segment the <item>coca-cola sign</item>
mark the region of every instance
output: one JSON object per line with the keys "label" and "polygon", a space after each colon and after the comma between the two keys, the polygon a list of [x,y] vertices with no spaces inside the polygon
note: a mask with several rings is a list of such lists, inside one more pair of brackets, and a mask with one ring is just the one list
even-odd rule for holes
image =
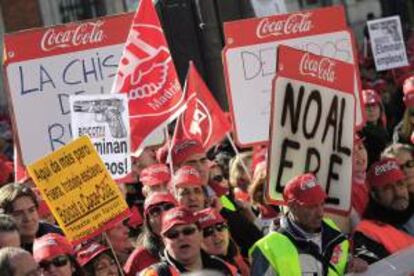
{"label": "coca-cola sign", "polygon": [[104,33],[102,29],[104,22],[99,20],[95,22],[86,22],[78,25],[71,29],[67,29],[59,31],[53,28],[48,29],[44,34],[41,40],[41,49],[44,51],[51,51],[57,48],[64,48],[83,45],[99,43],[104,39]]}
{"label": "coca-cola sign", "polygon": [[313,28],[313,24],[311,20],[312,12],[308,12],[306,13],[301,13],[291,14],[287,19],[274,21],[273,22],[272,17],[266,17],[261,20],[258,25],[256,30],[256,34],[258,38],[262,39],[271,36],[277,36],[281,35],[294,34],[308,32]]}
{"label": "coca-cola sign", "polygon": [[326,81],[330,82],[334,82],[335,78],[335,61],[325,57],[320,59],[316,58],[312,59],[312,58],[308,52],[302,56],[299,67],[299,70],[302,75],[308,75]]}

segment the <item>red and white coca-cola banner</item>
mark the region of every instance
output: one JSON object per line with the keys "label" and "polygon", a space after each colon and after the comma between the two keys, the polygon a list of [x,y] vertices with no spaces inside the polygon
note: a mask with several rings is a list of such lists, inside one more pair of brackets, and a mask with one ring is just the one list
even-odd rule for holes
{"label": "red and white coca-cola banner", "polygon": [[177,117],[183,110],[185,106],[184,97],[168,47],[166,40],[157,15],[151,0],[142,0],[139,4],[137,11],[135,15],[119,66],[112,93],[126,93],[129,99],[130,121],[132,145],[132,151],[136,151],[141,145],[144,139],[148,136],[156,129],[166,124]]}
{"label": "red and white coca-cola banner", "polygon": [[[267,144],[269,137],[271,87],[272,79],[276,75],[277,49],[279,45],[286,45],[320,55],[344,61],[353,64],[357,64],[353,36],[346,24],[346,19],[343,7],[339,6],[330,7],[266,17],[227,22],[223,25],[226,39],[226,44],[223,54],[223,60],[227,91],[236,137],[236,141],[239,146],[246,147],[258,144]],[[362,102],[360,98],[360,86],[359,73],[357,68],[354,89],[357,105],[356,124],[359,126],[363,124],[365,116]],[[308,69],[314,70],[314,64],[307,64]],[[331,78],[326,74],[324,78]]]}
{"label": "red and white coca-cola banner", "polygon": [[328,196],[326,203],[327,208],[337,212],[347,213],[350,209],[350,201],[352,177],[352,155],[354,134],[355,102],[353,92],[354,66],[348,63],[298,50],[285,46],[279,46],[278,53],[277,75],[273,81],[271,109],[271,121],[268,163],[268,179],[266,187],[266,195],[269,200],[277,204],[283,203],[283,188],[290,179],[305,172],[313,172],[317,177],[319,182],[324,188]]}

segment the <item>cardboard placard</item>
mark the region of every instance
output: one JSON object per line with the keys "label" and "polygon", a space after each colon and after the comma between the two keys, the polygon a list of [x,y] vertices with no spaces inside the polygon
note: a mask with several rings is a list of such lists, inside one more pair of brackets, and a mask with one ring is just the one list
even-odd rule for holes
{"label": "cardboard placard", "polygon": [[271,127],[269,150],[268,182],[266,189],[266,195],[270,202],[279,204],[283,202],[282,192],[283,188],[290,179],[306,172],[313,172],[325,190],[328,196],[326,207],[333,211],[347,213],[350,209],[352,174],[352,157],[354,133],[355,101],[353,93],[354,75],[354,66],[345,62],[316,55],[284,46],[279,46],[278,51],[278,74],[273,83]]}
{"label": "cardboard placard", "polygon": [[409,65],[406,52],[405,44],[402,31],[401,21],[399,16],[392,16],[368,21],[367,23],[370,37],[371,47],[374,58],[375,65],[377,71],[382,71],[407,66]]}
{"label": "cardboard placard", "polygon": [[106,169],[104,164],[87,136],[82,136],[58,150],[28,166],[29,173],[52,212],[59,225],[64,232],[67,239],[75,244],[88,239],[105,231],[129,215],[128,206],[121,192]]}
{"label": "cardboard placard", "polygon": [[73,95],[69,98],[70,103],[72,123],[72,130],[74,139],[84,135],[88,135],[104,162],[107,169],[111,174],[114,179],[120,179],[126,176],[131,170],[130,145],[130,132],[129,123],[128,100],[126,94],[113,94],[111,95]]}
{"label": "cardboard placard", "polygon": [[271,15],[286,13],[287,11],[285,0],[252,0],[251,3],[253,7],[256,17],[270,16]]}
{"label": "cardboard placard", "polygon": [[[239,146],[245,147],[268,142],[269,132],[271,89],[272,81],[276,73],[277,49],[279,45],[285,45],[317,54],[337,59],[353,64],[357,64],[353,37],[351,31],[347,28],[343,7],[330,7],[325,8],[261,18],[227,22],[224,27],[226,38],[226,46],[223,52],[223,61],[227,90],[236,136],[236,141]],[[360,99],[360,82],[357,68],[354,89],[357,105],[356,124],[361,125],[365,120],[363,105]]]}

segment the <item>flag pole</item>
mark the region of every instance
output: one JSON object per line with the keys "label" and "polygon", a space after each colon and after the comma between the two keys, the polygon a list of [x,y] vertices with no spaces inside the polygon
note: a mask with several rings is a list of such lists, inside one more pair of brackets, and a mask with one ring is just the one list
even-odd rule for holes
{"label": "flag pole", "polygon": [[121,276],[125,276],[123,269],[118,258],[110,240],[106,232],[104,232],[103,235],[113,255],[117,265],[119,271]]}
{"label": "flag pole", "polygon": [[230,143],[237,156],[239,157],[241,165],[244,170],[250,181],[252,181],[252,177],[250,172],[247,167],[243,159],[240,154],[240,153],[230,135],[228,131],[226,134],[226,136]]}

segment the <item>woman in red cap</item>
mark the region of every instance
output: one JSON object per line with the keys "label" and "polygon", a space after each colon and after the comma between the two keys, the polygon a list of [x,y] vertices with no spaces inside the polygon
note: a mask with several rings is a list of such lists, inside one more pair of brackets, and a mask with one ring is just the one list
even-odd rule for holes
{"label": "woman in red cap", "polygon": [[147,267],[160,261],[160,253],[164,248],[160,235],[161,227],[161,216],[163,212],[177,206],[177,203],[175,199],[171,194],[164,192],[154,192],[145,199],[144,206],[144,228],[143,232],[139,237],[137,242],[138,246],[129,257],[124,267],[125,274],[128,275],[134,276],[139,272]]}
{"label": "woman in red cap", "polygon": [[80,276],[85,275],[81,267],[72,254],[73,254],[73,249],[71,244],[63,236],[54,233],[50,233],[34,240],[33,247],[33,256],[41,269],[44,276]]}
{"label": "woman in red cap", "polygon": [[116,263],[116,261],[113,255],[110,250],[110,248],[96,242],[91,242],[81,247],[76,254],[79,264],[83,267],[85,271],[87,276],[117,276],[121,275]]}
{"label": "woman in red cap", "polygon": [[240,253],[240,251],[236,244],[232,239],[225,220],[216,209],[211,208],[207,208],[195,214],[203,234],[202,248],[206,253],[217,256],[229,263],[237,268],[239,275],[244,276],[250,275],[248,264],[244,260]]}

